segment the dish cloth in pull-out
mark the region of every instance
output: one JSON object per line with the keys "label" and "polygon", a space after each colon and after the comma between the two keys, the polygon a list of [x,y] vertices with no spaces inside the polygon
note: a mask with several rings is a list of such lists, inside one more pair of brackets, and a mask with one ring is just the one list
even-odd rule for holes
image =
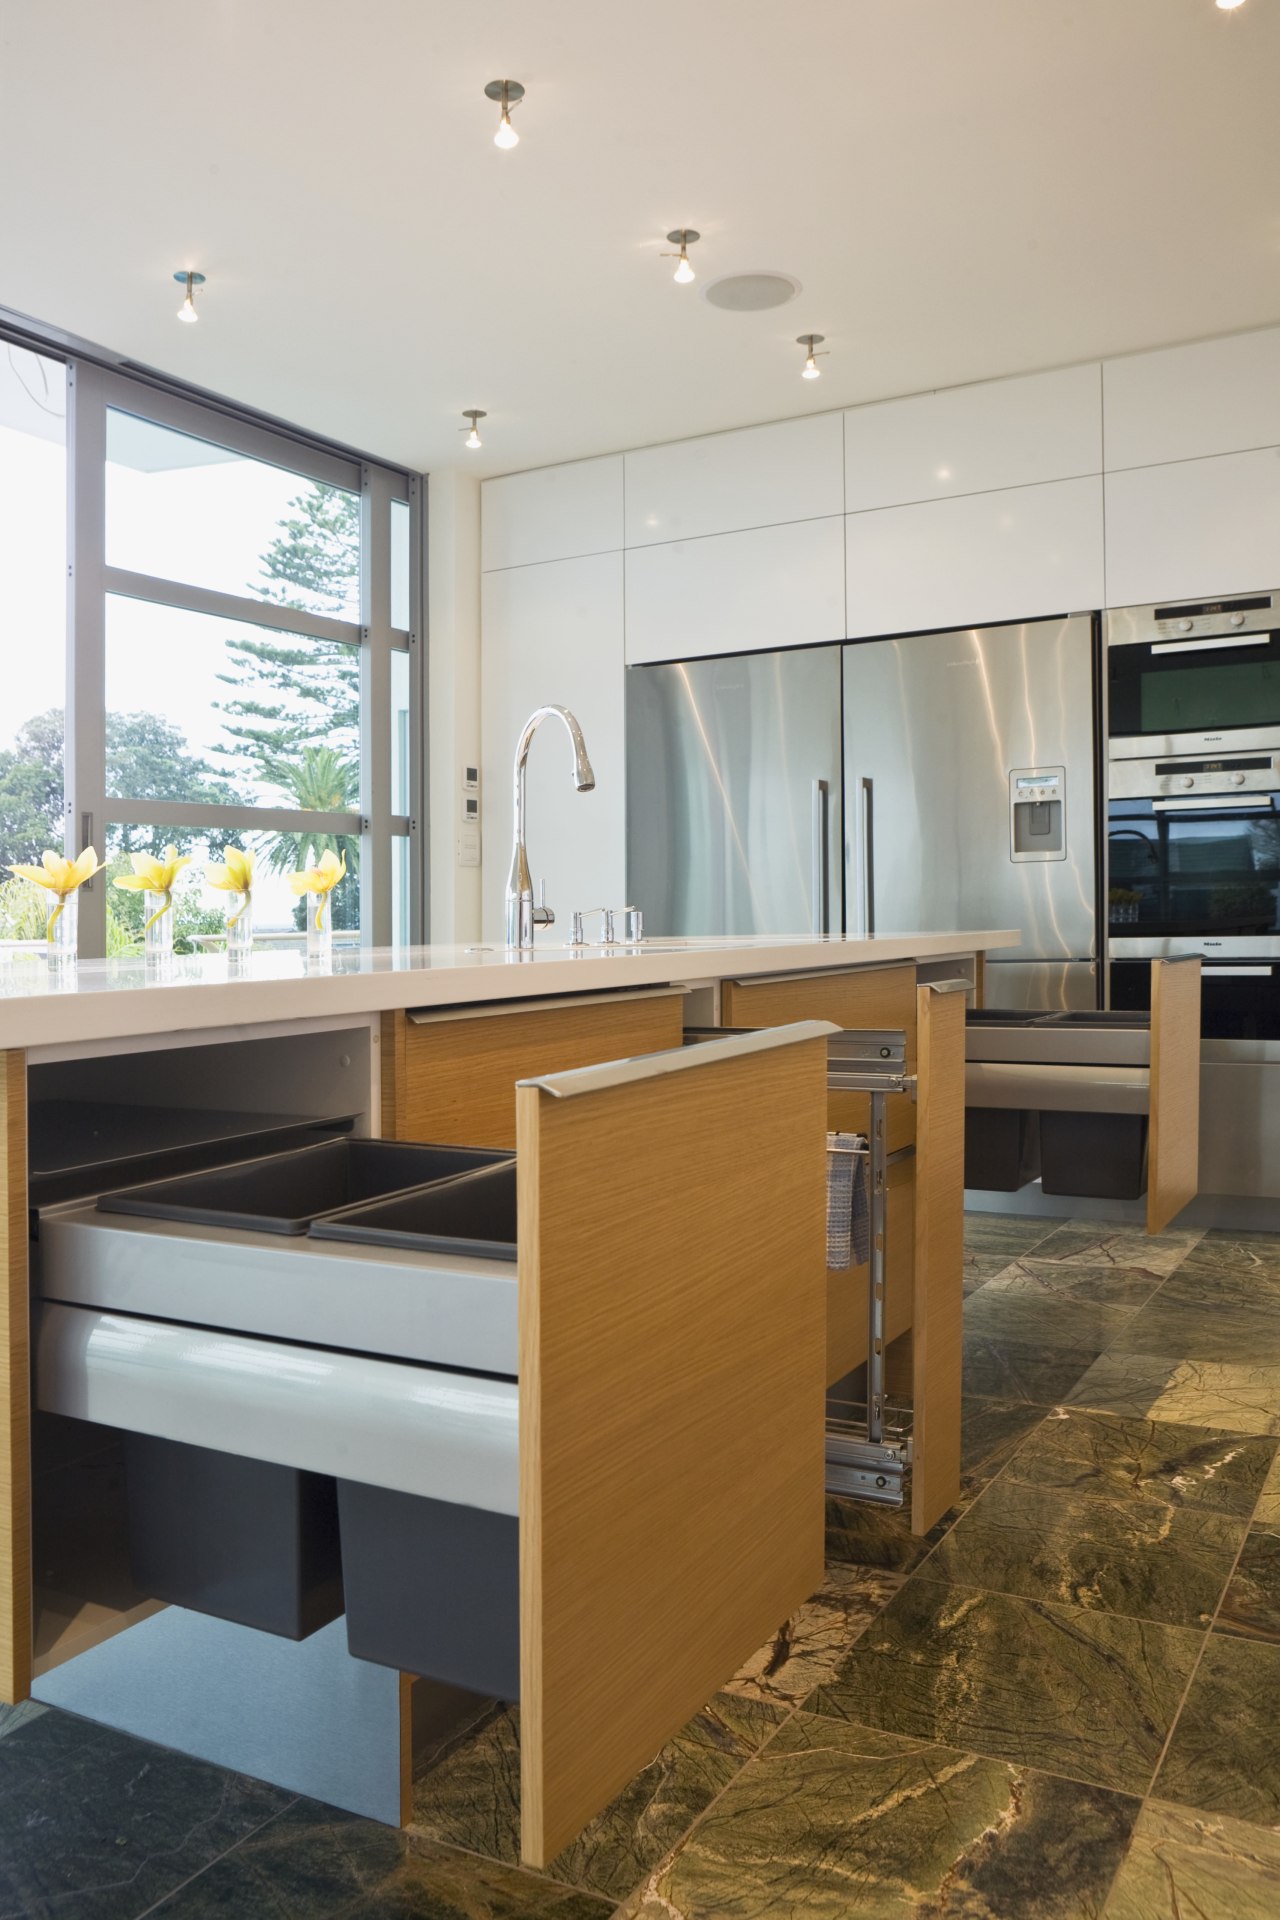
{"label": "dish cloth in pull-out", "polygon": [[826,1262],[828,1269],[843,1270],[867,1263],[870,1252],[870,1227],[867,1140],[859,1134],[829,1132],[827,1136],[827,1247]]}

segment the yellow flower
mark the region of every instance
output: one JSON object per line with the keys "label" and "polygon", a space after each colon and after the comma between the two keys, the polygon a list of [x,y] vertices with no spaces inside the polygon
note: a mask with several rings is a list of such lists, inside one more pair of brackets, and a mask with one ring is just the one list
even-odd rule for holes
{"label": "yellow flower", "polygon": [[42,866],[14,864],[8,870],[47,890],[56,896],[58,904],[50,913],[47,925],[47,937],[52,941],[55,927],[69,896],[101,869],[105,862],[98,861],[95,848],[90,845],[73,861],[48,849],[42,854]]}
{"label": "yellow flower", "polygon": [[135,853],[130,855],[133,874],[115,878],[114,885],[121,890],[151,892],[162,896],[162,904],[144,925],[144,933],[171,907],[173,886],[179,872],[190,863],[190,856],[180,856],[173,844],[165,846],[162,859],[149,854]]}
{"label": "yellow flower", "polygon": [[208,866],[205,873],[206,883],[213,888],[243,895],[242,906],[227,921],[228,930],[235,926],[249,905],[257,856],[252,851],[241,848],[227,848],[225,864],[215,863]]}
{"label": "yellow flower", "polygon": [[290,885],[297,896],[310,892],[320,896],[315,923],[317,930],[322,930],[325,898],[346,874],[345,852],[340,859],[330,850],[326,850],[316,865],[290,875]]}

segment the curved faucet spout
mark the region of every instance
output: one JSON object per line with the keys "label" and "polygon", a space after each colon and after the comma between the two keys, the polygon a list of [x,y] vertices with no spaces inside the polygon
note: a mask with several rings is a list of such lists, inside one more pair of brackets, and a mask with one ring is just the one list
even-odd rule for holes
{"label": "curved faucet spout", "polygon": [[532,948],[535,926],[553,924],[554,915],[544,902],[535,908],[525,842],[525,800],[526,764],[533,737],[543,720],[554,715],[564,723],[574,751],[574,785],[580,793],[594,790],[595,778],[580,725],[570,709],[551,703],[535,710],[523,726],[517,742],[513,769],[514,835],[512,858],[506,891],[506,939],[509,947]]}

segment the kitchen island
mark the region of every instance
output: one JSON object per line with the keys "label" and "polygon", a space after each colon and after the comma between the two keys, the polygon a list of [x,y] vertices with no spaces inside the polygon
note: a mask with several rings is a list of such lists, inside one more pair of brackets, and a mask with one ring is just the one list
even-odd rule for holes
{"label": "kitchen island", "polygon": [[[415,1725],[452,1687],[521,1697],[525,1859],[543,1865],[819,1582],[822,1544],[823,1388],[865,1362],[867,1273],[825,1271],[825,1129],[866,1127],[866,1094],[827,1095],[827,1035],[838,1027],[899,1036],[912,1091],[890,1095],[886,1343],[900,1389],[916,1403],[912,1523],[923,1531],[954,1498],[957,1480],[964,1001],[979,987],[983,955],[1014,932],[874,938],[647,941],[634,948],[439,949],[224,959],[88,962],[63,974],[19,958],[0,973],[5,1191],[7,1405],[0,1443],[0,1693],[42,1698],[392,1821],[402,1816]],[[281,1234],[229,1213],[228,1223],[100,1211],[97,1196],[176,1173],[256,1163],[275,1146],[313,1155],[320,1136],[429,1142],[491,1159],[450,1190],[463,1200],[520,1184],[512,1216],[416,1243],[396,1227]]]}

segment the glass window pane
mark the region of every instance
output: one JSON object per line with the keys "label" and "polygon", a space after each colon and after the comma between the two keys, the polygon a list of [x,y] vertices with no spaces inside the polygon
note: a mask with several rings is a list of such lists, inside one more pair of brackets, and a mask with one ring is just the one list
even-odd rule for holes
{"label": "glass window pane", "polygon": [[410,557],[410,510],[407,502],[392,501],[390,507],[390,618],[392,626],[407,631],[411,625]]}
{"label": "glass window pane", "polygon": [[405,947],[411,944],[410,916],[411,892],[410,841],[406,835],[394,836],[392,843],[392,940],[395,947]]}
{"label": "glass window pane", "polygon": [[[15,862],[36,863],[45,849],[63,847],[63,721],[66,632],[66,542],[65,369],[60,362],[0,342],[0,638],[3,642],[4,699],[0,714],[0,868]],[[26,938],[28,921],[36,931],[43,909],[30,884],[0,871],[0,940]]]}
{"label": "glass window pane", "polygon": [[107,792],[115,797],[346,811],[359,807],[359,648],[109,594],[106,611]]}
{"label": "glass window pane", "polygon": [[[354,946],[359,940],[360,896],[358,839],[184,827],[154,827],[116,822],[106,829],[107,881],[134,872],[130,854],[143,853],[160,856],[169,844],[190,859],[174,887],[175,945],[179,951],[221,951],[230,896],[207,885],[205,871],[210,862],[223,862],[228,846],[250,848],[256,855],[253,901],[254,946],[265,949],[305,947],[305,900],[293,894],[288,875],[314,862],[326,847],[346,854],[348,871],[332,896],[335,943]],[[142,951],[144,895],[107,885],[107,954],[125,954]]]}
{"label": "glass window pane", "polygon": [[410,657],[406,652],[391,653],[390,668],[391,694],[391,750],[390,765],[391,787],[390,805],[393,813],[404,815],[410,813]]}
{"label": "glass window pane", "polygon": [[109,565],[228,593],[258,597],[310,612],[358,621],[360,605],[360,500],[356,493],[310,479],[118,409],[107,410],[106,559]]}

